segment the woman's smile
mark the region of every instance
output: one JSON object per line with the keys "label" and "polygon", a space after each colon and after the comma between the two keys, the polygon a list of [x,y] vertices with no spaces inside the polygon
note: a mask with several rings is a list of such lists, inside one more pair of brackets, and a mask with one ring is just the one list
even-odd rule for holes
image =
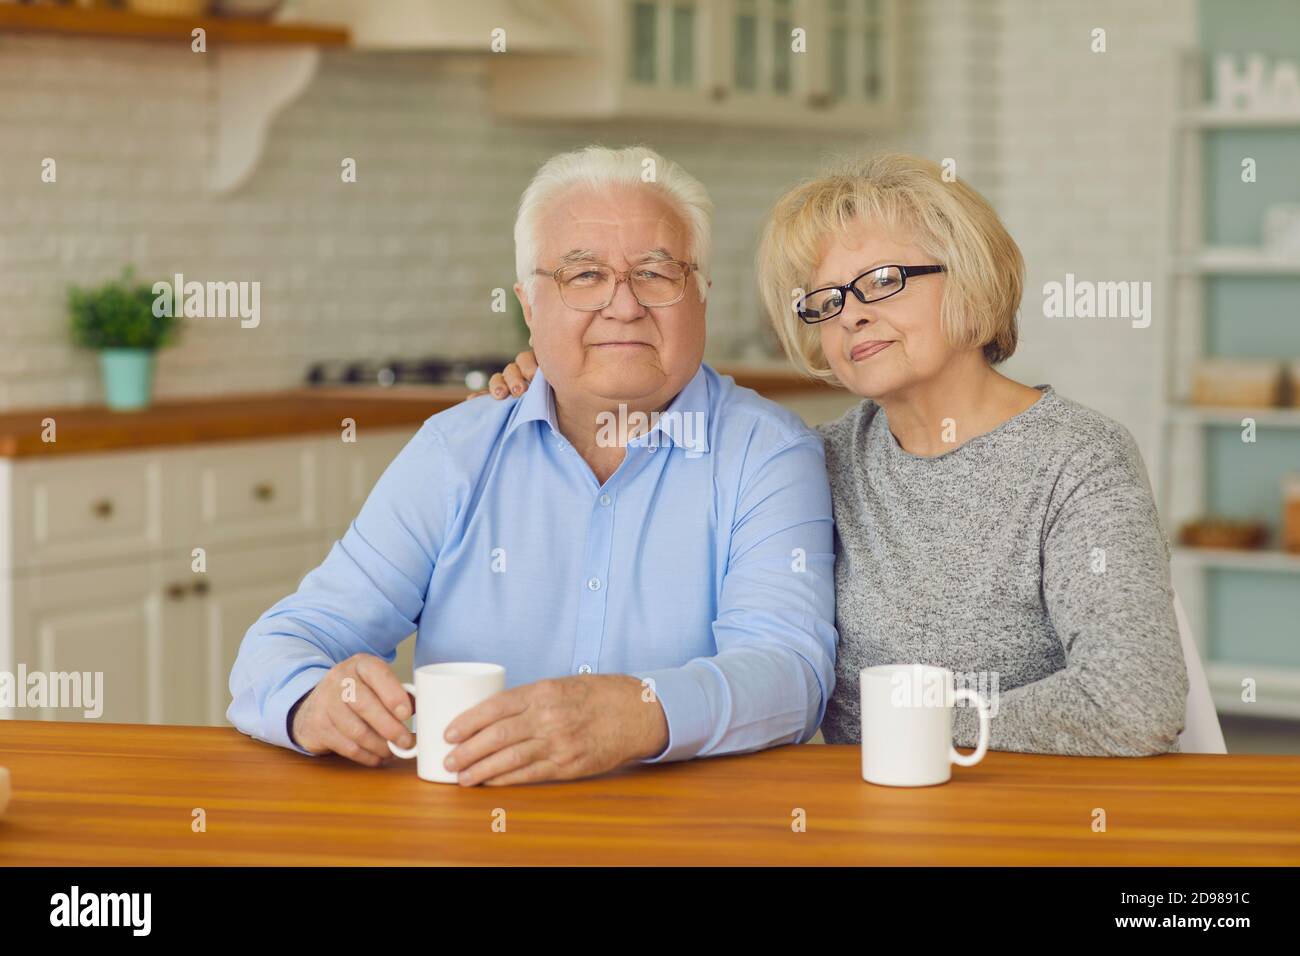
{"label": "woman's smile", "polygon": [[879,340],[874,340],[861,343],[853,348],[850,354],[851,361],[862,361],[880,353],[895,342],[892,340],[883,341]]}

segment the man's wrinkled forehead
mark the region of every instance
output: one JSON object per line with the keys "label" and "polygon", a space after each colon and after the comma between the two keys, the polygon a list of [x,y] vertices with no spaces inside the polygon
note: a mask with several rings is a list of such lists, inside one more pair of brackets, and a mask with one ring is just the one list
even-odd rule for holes
{"label": "man's wrinkled forehead", "polygon": [[665,253],[674,258],[687,258],[688,233],[680,218],[667,209],[648,211],[621,211],[613,207],[584,204],[579,209],[560,203],[547,217],[543,246],[548,259],[573,258],[591,254],[598,258],[621,259],[631,262],[649,257],[659,257]]}

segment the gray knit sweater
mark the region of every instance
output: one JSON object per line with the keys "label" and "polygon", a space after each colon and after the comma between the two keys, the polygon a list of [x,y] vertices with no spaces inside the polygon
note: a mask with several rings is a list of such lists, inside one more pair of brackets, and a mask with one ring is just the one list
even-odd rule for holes
{"label": "gray knit sweater", "polygon": [[[859,670],[868,665],[917,662],[945,667],[959,674],[959,683],[997,696],[990,747],[1003,750],[1084,755],[1143,755],[1173,750],[1183,723],[1188,682],[1172,605],[1167,546],[1138,449],[1127,429],[1041,385],[1044,395],[1030,408],[994,429],[934,458],[913,456],[897,445],[881,408],[868,400],[820,429],[825,442],[836,526],[837,682],[821,728],[829,744],[860,740]],[[958,746],[974,747],[978,725],[974,708],[956,708],[953,733]]]}

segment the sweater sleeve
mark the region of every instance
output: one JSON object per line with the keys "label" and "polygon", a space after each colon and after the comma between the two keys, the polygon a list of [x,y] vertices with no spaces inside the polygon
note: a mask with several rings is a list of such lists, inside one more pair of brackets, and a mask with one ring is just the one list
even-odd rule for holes
{"label": "sweater sleeve", "polygon": [[[1167,546],[1140,454],[1131,436],[1121,425],[1112,426],[1073,444],[1055,486],[1042,535],[1042,599],[1066,657],[1066,666],[1050,676],[999,694],[991,723],[991,749],[1082,755],[1142,756],[1174,750],[1184,721],[1188,681],[1172,600]],[[954,710],[954,732],[958,746],[974,746],[979,728],[976,710],[960,706]]]}

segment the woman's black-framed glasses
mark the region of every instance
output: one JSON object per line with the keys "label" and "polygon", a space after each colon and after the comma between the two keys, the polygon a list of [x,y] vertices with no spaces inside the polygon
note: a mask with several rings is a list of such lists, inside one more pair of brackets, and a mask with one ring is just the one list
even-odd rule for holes
{"label": "woman's black-framed glasses", "polygon": [[875,267],[859,275],[846,285],[826,287],[809,292],[796,301],[796,312],[806,324],[816,324],[833,318],[841,312],[847,300],[846,293],[851,292],[863,304],[888,298],[902,291],[908,278],[947,271],[943,265],[908,266],[892,264]]}
{"label": "woman's black-framed glasses", "polygon": [[536,269],[533,274],[554,278],[563,302],[571,308],[581,311],[600,311],[612,302],[619,282],[628,281],[633,295],[644,308],[660,308],[674,305],[684,297],[688,276],[697,269],[697,265],[677,260],[666,259],[647,261],[621,273],[602,263],[577,263],[551,271]]}

